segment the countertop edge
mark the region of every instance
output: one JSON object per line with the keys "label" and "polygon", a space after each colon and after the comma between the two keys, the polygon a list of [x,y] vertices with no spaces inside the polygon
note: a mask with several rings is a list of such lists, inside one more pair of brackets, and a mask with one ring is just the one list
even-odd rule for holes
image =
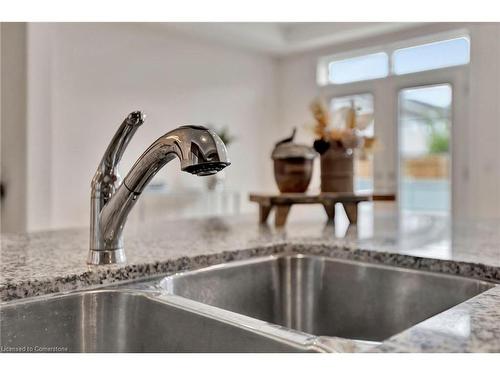
{"label": "countertop edge", "polygon": [[492,266],[480,263],[424,257],[381,250],[362,248],[357,246],[339,245],[333,245],[326,242],[316,242],[312,243],[297,240],[285,242],[281,241],[264,245],[191,256],[187,255],[175,258],[169,258],[149,263],[108,266],[89,266],[89,270],[83,273],[46,279],[31,279],[13,283],[8,282],[0,287],[0,302],[4,302],[31,297],[103,286],[127,281],[138,280],[154,276],[168,275],[177,272],[196,269],[232,261],[287,252],[321,256],[420,270],[472,278],[490,282],[500,282],[500,267]]}

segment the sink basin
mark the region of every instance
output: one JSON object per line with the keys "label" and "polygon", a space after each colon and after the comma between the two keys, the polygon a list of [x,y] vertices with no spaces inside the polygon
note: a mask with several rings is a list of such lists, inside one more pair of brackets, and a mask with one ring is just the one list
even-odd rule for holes
{"label": "sink basin", "polygon": [[228,263],[199,270],[176,274],[166,278],[128,284],[105,289],[32,298],[0,304],[0,345],[4,351],[68,352],[352,352],[368,350],[379,342],[494,286],[490,283],[448,275],[320,257],[297,255],[281,255]]}
{"label": "sink basin", "polygon": [[295,346],[237,326],[171,305],[159,297],[135,291],[103,290],[77,293],[22,302],[8,303],[0,306],[2,351],[15,350],[42,352],[294,352],[307,351],[307,348]]}
{"label": "sink basin", "polygon": [[467,278],[401,268],[320,257],[297,255],[283,255],[239,261],[166,277],[161,283],[161,287],[170,294],[232,312],[257,319],[291,329],[319,336],[328,336],[374,343],[382,341],[424,320],[448,309],[494,286],[494,284]]}

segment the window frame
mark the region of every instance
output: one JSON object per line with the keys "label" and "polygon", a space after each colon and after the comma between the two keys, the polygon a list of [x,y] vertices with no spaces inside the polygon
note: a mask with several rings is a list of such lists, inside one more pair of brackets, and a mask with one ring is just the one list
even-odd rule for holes
{"label": "window frame", "polygon": [[[317,62],[317,67],[316,82],[319,87],[332,86],[339,86],[355,84],[361,82],[367,82],[386,79],[396,76],[403,76],[447,69],[452,69],[458,67],[468,66],[471,62],[472,58],[471,53],[472,42],[469,30],[465,29],[460,29],[444,32],[431,34],[373,47],[346,51],[331,55],[320,57]],[[395,74],[394,69],[393,56],[395,51],[406,48],[416,47],[422,45],[437,43],[460,38],[464,38],[468,40],[469,44],[469,62],[466,64],[447,66],[439,68],[401,74]],[[330,73],[329,68],[331,63],[348,59],[361,57],[367,55],[375,54],[377,53],[386,53],[388,58],[388,74],[384,77],[362,80],[339,83],[335,83],[330,80]]]}
{"label": "window frame", "polygon": [[[348,84],[323,86],[318,88],[318,94],[328,102],[333,98],[361,94],[370,93],[374,95],[375,136],[379,139],[383,147],[374,155],[373,174],[374,191],[394,193],[399,191],[399,161],[397,140],[399,136],[399,118],[398,105],[399,91],[406,88],[436,85],[447,83],[451,84],[453,95],[451,146],[452,163],[451,168],[451,179],[453,186],[451,193],[451,211],[452,217],[459,217],[474,212],[474,204],[470,181],[468,180],[469,170],[468,159],[469,151],[467,139],[470,129],[468,125],[468,100],[469,88],[468,81],[470,64],[446,68],[401,75],[392,75],[385,78],[369,81],[359,81]],[[457,144],[460,148],[460,153],[456,153]],[[376,126],[383,123],[385,126]]]}

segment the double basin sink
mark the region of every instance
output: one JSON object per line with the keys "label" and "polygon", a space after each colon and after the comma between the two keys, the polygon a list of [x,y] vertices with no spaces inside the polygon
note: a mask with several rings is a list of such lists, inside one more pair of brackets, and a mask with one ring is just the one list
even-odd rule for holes
{"label": "double basin sink", "polygon": [[161,279],[126,284],[111,288],[41,297],[5,303],[0,306],[1,323],[0,342],[4,350],[17,351],[98,352],[351,352],[368,350],[394,335],[479,294],[495,285],[488,282],[436,273],[322,257],[295,254],[272,256],[233,262],[177,274]]}

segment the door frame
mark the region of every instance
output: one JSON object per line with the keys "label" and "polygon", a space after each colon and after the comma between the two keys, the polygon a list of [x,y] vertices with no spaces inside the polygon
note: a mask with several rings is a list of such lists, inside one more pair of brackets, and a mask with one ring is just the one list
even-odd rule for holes
{"label": "door frame", "polygon": [[[469,187],[467,183],[468,175],[468,118],[468,86],[469,66],[452,67],[402,75],[390,75],[384,78],[338,85],[332,84],[320,87],[319,92],[322,97],[329,101],[334,98],[369,93],[373,95],[374,101],[375,134],[382,144],[382,150],[376,153],[374,159],[374,191],[379,192],[400,192],[399,184],[400,180],[399,135],[399,95],[402,89],[445,84],[449,84],[452,90],[451,133],[451,168],[450,172],[451,190],[451,217],[465,216],[470,210],[470,200]],[[460,148],[460,152],[454,151]]]}

